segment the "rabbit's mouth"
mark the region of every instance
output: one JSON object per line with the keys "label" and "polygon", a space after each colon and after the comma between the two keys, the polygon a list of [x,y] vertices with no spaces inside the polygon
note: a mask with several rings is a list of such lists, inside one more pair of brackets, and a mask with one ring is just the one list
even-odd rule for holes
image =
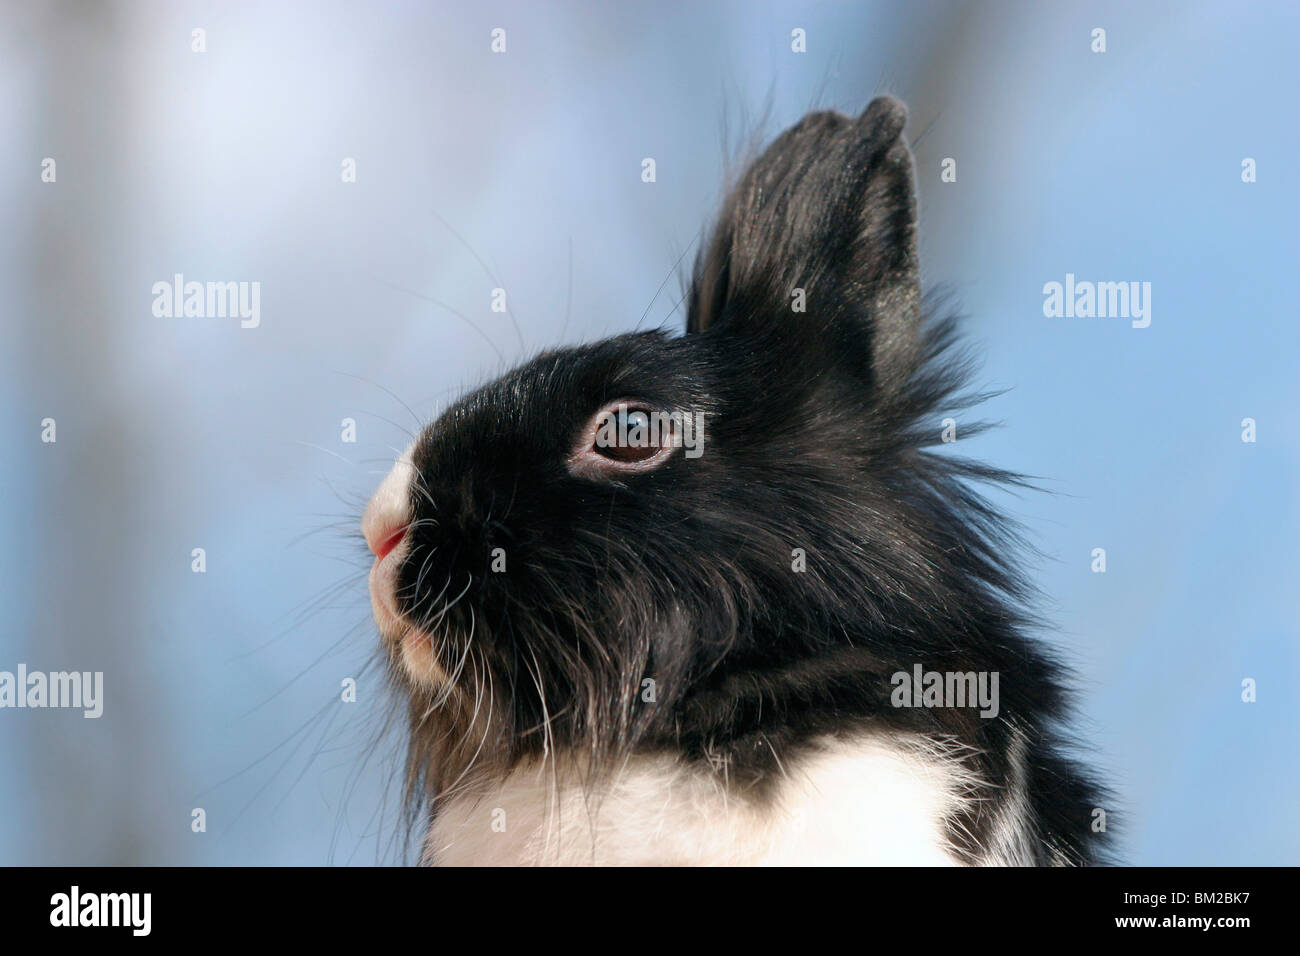
{"label": "rabbit's mouth", "polygon": [[402,543],[383,554],[377,554],[369,575],[369,589],[374,617],[381,633],[387,639],[408,626],[397,606],[396,598],[397,574],[408,546]]}
{"label": "rabbit's mouth", "polygon": [[369,590],[374,618],[385,644],[393,655],[399,659],[409,678],[419,684],[438,685],[445,682],[446,675],[438,661],[428,631],[412,623],[400,610],[398,601],[399,573],[411,550],[408,491],[412,473],[411,452],[409,448],[397,462],[368,505],[361,525],[368,546],[376,557],[369,574]]}
{"label": "rabbit's mouth", "polygon": [[380,633],[391,653],[400,658],[402,666],[409,678],[420,685],[437,686],[445,683],[446,675],[438,660],[429,633],[409,620],[397,607],[397,574],[409,551],[409,544],[405,539],[377,555],[369,576],[369,587],[373,614]]}

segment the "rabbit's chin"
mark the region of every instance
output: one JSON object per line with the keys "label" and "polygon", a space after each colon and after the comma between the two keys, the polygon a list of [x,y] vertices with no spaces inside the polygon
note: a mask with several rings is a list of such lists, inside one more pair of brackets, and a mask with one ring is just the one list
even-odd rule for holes
{"label": "rabbit's chin", "polygon": [[406,675],[415,684],[432,689],[437,689],[447,685],[448,679],[433,649],[431,638],[426,632],[414,627],[409,627],[397,638],[397,652]]}

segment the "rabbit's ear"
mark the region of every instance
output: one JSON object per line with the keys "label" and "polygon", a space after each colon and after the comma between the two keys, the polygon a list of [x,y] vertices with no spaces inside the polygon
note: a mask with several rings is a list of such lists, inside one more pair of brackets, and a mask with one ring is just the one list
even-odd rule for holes
{"label": "rabbit's ear", "polygon": [[900,102],[883,96],[874,100],[857,120],[832,112],[812,113],[779,137],[752,165],[728,197],[709,243],[696,263],[687,322],[688,333],[752,330],[755,323],[788,325],[787,335],[829,334],[851,349],[861,349],[856,358],[878,387],[888,387],[905,377],[915,357],[920,308],[915,199],[911,155],[901,135],[907,112]]}

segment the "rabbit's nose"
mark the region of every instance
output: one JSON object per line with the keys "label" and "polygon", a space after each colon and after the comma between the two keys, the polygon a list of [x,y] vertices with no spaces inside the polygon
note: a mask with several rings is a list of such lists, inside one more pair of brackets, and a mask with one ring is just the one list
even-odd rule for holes
{"label": "rabbit's nose", "polygon": [[403,525],[390,535],[376,545],[368,542],[371,549],[379,559],[383,558],[393,550],[401,541],[405,536],[407,528]]}
{"label": "rabbit's nose", "polygon": [[362,531],[370,550],[381,559],[399,545],[405,535],[410,521],[409,508],[410,485],[413,471],[408,452],[398,460],[393,469],[384,480],[366,507],[362,520]]}

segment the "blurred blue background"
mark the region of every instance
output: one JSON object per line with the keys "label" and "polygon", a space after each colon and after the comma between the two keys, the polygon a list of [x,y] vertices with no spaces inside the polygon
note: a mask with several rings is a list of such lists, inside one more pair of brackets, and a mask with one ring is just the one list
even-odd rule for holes
{"label": "blurred blue background", "polygon": [[[1297,186],[1300,8],[1291,3],[428,4],[107,2],[3,3],[0,35],[0,312],[1,669],[104,671],[105,712],[0,710],[0,863],[397,863],[394,766],[399,750],[382,677],[367,665],[374,644],[357,521],[363,502],[418,423],[454,394],[524,355],[507,317],[489,310],[491,289],[505,286],[527,350],[602,337],[645,323],[681,324],[679,280],[655,294],[717,206],[729,159],[752,131],[770,138],[813,106],[857,112],[880,91],[906,100],[918,166],[924,282],[952,290],[985,361],[979,384],[1010,390],[982,410],[1005,425],[962,450],[1042,478],[1050,493],[1000,498],[1044,554],[1033,566],[1058,643],[1080,671],[1080,730],[1114,783],[1124,860],[1145,865],[1300,863],[1297,444]],[[261,327],[241,330],[236,319],[155,318],[151,286],[180,272],[190,279],[261,282]],[[1066,276],[1152,283],[1152,322],[1044,318],[1042,286]],[[44,417],[57,419],[57,443],[40,442]],[[207,573],[190,572],[194,547],[207,549]],[[346,677],[359,680],[357,703],[339,700]],[[657,160],[657,183],[641,182],[642,158]],[[1258,681],[1258,702],[1241,702],[1242,679]],[[490,52],[492,28],[506,29],[506,53]],[[207,833],[190,832],[194,807],[207,811]],[[1243,158],[1257,160],[1258,182],[1241,182]],[[1107,549],[1107,573],[1090,571],[1095,547]],[[958,160],[957,183],[939,181],[947,157]],[[1258,442],[1241,442],[1244,417],[1257,421]],[[57,182],[40,181],[43,158],[56,159]],[[807,53],[791,52],[792,29],[806,30]],[[357,420],[357,442],[341,441],[342,419]],[[341,182],[343,159],[356,159],[356,183]],[[1106,29],[1106,53],[1091,52],[1096,27]],[[191,51],[193,29],[206,31],[206,53]]]}

